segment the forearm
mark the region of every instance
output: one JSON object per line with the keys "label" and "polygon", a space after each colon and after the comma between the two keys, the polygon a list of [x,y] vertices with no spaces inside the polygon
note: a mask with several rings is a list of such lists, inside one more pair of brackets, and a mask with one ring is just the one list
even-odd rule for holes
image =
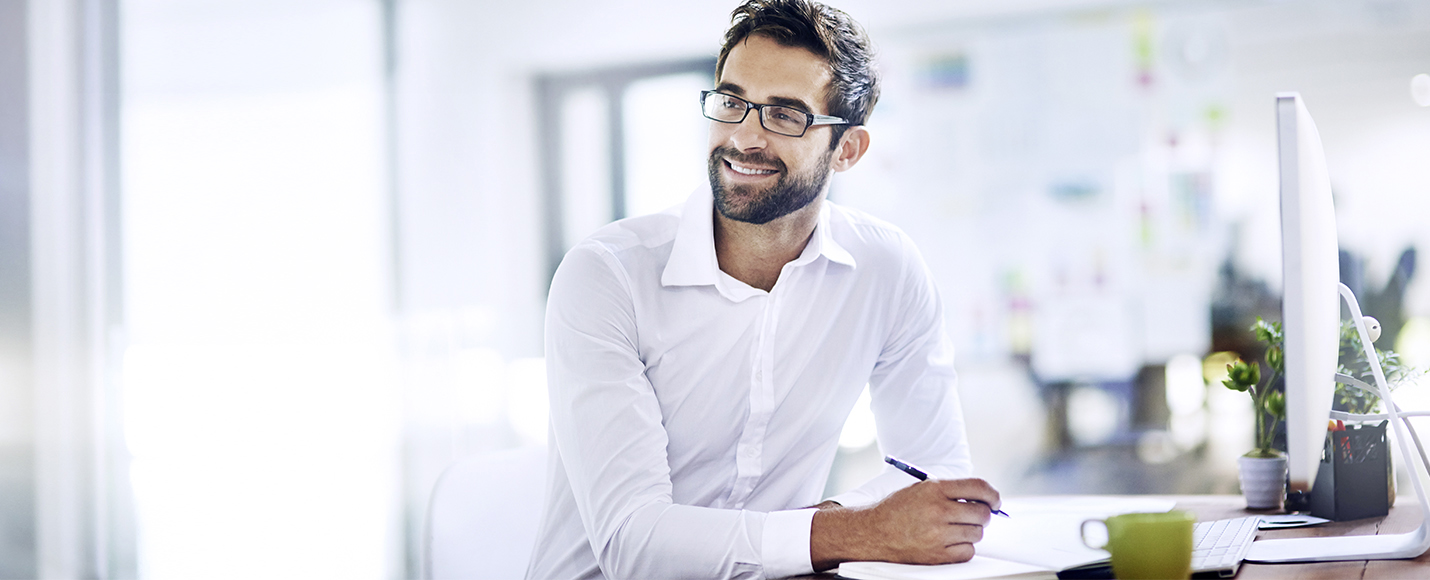
{"label": "forearm", "polygon": [[759,512],[664,504],[646,506],[638,510],[620,526],[618,531],[607,539],[592,538],[591,545],[596,548],[598,564],[607,578],[691,578],[710,577],[733,578],[750,576],[779,577],[809,573],[808,544],[803,536],[811,527],[811,510]]}

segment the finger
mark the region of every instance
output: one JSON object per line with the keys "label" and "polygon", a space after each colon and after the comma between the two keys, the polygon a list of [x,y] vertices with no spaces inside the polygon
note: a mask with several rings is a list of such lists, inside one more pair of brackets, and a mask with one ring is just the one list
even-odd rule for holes
{"label": "finger", "polygon": [[961,499],[976,500],[984,502],[992,509],[1001,509],[1001,496],[992,486],[982,479],[974,478],[966,479],[936,480],[940,490],[948,499]]}
{"label": "finger", "polygon": [[973,544],[982,540],[983,536],[984,527],[979,525],[969,524],[958,523],[954,524],[950,524],[945,535],[946,545],[949,545],[962,543]]}
{"label": "finger", "polygon": [[945,523],[951,524],[984,526],[989,524],[992,515],[991,508],[984,504],[980,503],[961,501],[946,500],[942,502],[940,515]]}
{"label": "finger", "polygon": [[945,548],[945,555],[949,558],[948,563],[957,563],[966,562],[972,559],[975,554],[975,550],[972,544],[966,543],[957,543],[949,546]]}

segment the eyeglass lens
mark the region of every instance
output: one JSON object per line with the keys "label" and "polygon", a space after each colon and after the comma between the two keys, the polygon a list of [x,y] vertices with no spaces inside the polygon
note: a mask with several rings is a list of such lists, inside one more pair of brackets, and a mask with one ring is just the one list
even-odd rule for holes
{"label": "eyeglass lens", "polygon": [[[799,110],[781,106],[766,105],[759,108],[761,124],[770,131],[789,136],[799,136],[803,134],[808,125],[808,115]],[[712,92],[708,93],[704,101],[704,115],[714,120],[729,123],[737,123],[742,121],[750,108],[754,106],[741,99],[727,95]]]}

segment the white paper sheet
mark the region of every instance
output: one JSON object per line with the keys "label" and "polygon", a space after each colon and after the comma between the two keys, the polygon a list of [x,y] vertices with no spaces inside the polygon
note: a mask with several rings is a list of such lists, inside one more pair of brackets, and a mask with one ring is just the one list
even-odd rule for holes
{"label": "white paper sheet", "polygon": [[974,580],[995,578],[1009,580],[1015,579],[1026,580],[1056,578],[1056,573],[1050,570],[1013,562],[977,556],[965,563],[927,566],[896,564],[881,562],[857,562],[841,564],[838,570],[840,576],[862,580]]}

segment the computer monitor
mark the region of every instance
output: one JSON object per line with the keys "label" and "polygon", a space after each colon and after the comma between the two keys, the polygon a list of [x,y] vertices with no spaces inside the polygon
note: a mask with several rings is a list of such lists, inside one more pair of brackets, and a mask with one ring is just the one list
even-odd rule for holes
{"label": "computer monitor", "polygon": [[1286,437],[1288,456],[1288,493],[1309,493],[1319,468],[1334,391],[1339,346],[1340,310],[1337,230],[1331,188],[1320,136],[1299,93],[1277,94],[1276,111],[1278,134],[1283,272],[1283,314],[1286,405]]}
{"label": "computer monitor", "polygon": [[[1344,298],[1367,349],[1372,348],[1354,295],[1339,281],[1336,225],[1329,176],[1319,134],[1299,93],[1283,93],[1276,96],[1283,255],[1283,310],[1285,386],[1289,493],[1310,493],[1320,464],[1334,392],[1339,342],[1340,298]],[[1261,562],[1298,562],[1414,558],[1430,550],[1430,506],[1418,474],[1422,466],[1413,459],[1406,444],[1407,436],[1378,364],[1373,368],[1403,460],[1416,472],[1414,483],[1423,521],[1414,533],[1262,540],[1257,540],[1249,550],[1245,560]]]}

